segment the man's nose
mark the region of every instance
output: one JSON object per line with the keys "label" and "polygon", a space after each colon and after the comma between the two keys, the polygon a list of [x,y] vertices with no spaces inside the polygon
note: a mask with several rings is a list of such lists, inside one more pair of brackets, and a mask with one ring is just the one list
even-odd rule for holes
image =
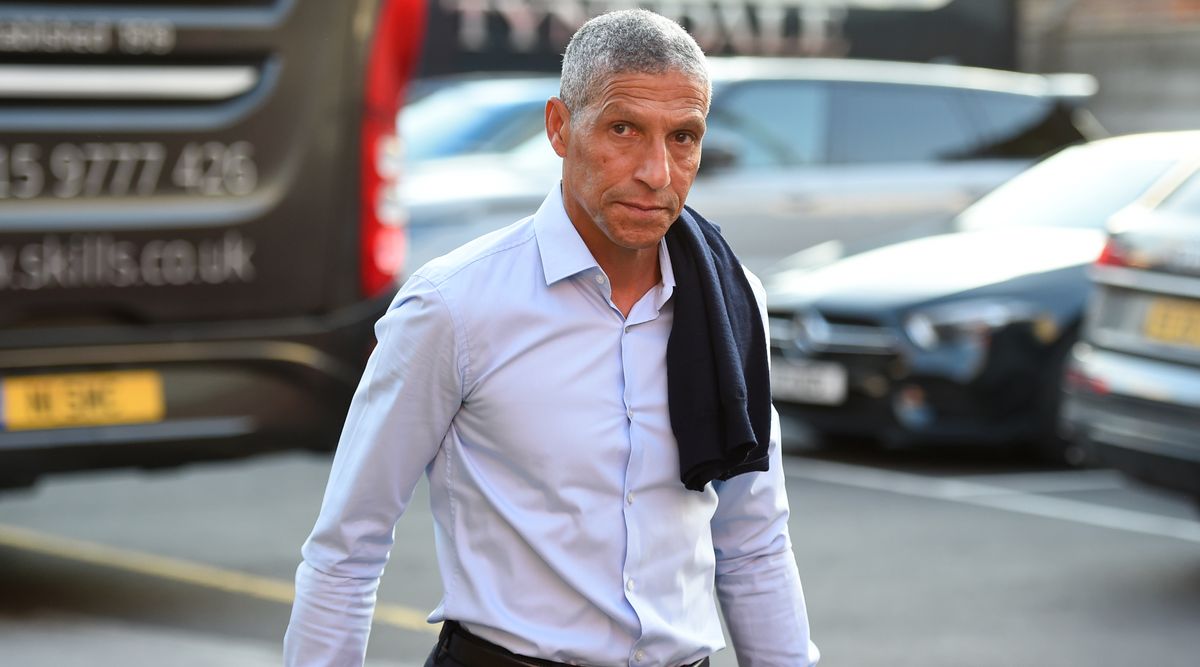
{"label": "man's nose", "polygon": [[646,144],[634,176],[653,190],[660,190],[666,188],[671,182],[671,155],[664,142],[660,141],[651,141]]}

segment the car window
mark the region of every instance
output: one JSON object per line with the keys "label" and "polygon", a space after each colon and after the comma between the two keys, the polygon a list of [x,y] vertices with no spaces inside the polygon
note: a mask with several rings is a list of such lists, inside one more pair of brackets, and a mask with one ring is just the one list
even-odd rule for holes
{"label": "car window", "polygon": [[1038,124],[1044,117],[1050,104],[1049,100],[1043,98],[991,91],[975,91],[972,96],[979,109],[979,113],[985,132],[989,137],[1000,138],[1011,138]]}
{"label": "car window", "polygon": [[1079,142],[1085,137],[1072,118],[1072,109],[1049,98],[992,91],[976,91],[970,94],[971,109],[985,136],[986,143],[977,150],[979,156],[1036,158],[1060,147]]}
{"label": "car window", "polygon": [[825,158],[825,142],[828,110],[827,89],[823,84],[799,81],[760,81],[731,86],[719,90],[709,118],[705,141],[706,146],[717,146],[733,154],[736,165],[748,167],[809,165],[823,162]]}
{"label": "car window", "polygon": [[405,107],[401,114],[401,130],[404,138],[406,160],[416,161],[476,152],[499,152],[513,148],[534,134],[542,127],[546,100],[558,90],[556,82],[505,81],[501,80],[447,85]]}
{"label": "car window", "polygon": [[1191,215],[1200,216],[1200,170],[1194,174],[1162,204],[1161,209]]}
{"label": "car window", "polygon": [[1067,149],[1023,172],[987,195],[959,215],[957,225],[960,229],[973,230],[1021,226],[1103,228],[1109,217],[1138,198],[1176,162],[1161,155],[1147,156],[1096,147],[1082,146]]}
{"label": "car window", "polygon": [[958,159],[971,155],[979,142],[979,137],[965,115],[961,100],[950,90],[935,87],[864,83],[833,85],[832,110],[832,161],[840,163],[924,162]]}

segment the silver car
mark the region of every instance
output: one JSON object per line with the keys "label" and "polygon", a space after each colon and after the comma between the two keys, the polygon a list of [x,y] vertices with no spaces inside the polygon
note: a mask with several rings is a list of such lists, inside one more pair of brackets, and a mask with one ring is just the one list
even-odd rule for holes
{"label": "silver car", "polygon": [[[701,168],[688,202],[720,226],[736,253],[751,269],[759,270],[792,253],[819,243],[893,234],[912,226],[946,220],[1044,154],[1101,133],[1079,105],[1095,92],[1095,81],[1084,75],[1047,76],[933,64],[804,59],[710,58],[714,90]],[[411,168],[402,193],[409,208],[413,267],[479,234],[506,225],[533,211],[560,176],[560,162],[541,135],[502,155],[472,156],[427,161]]]}
{"label": "silver car", "polygon": [[415,85],[399,118],[406,162],[410,164],[462,155],[506,152],[544,130],[543,115],[546,98],[558,94],[558,76],[512,73],[500,75],[449,76],[421,80]]}
{"label": "silver car", "polygon": [[1106,247],[1092,271],[1095,288],[1080,343],[1075,346],[1067,371],[1064,427],[1099,463],[1114,467],[1152,484],[1188,493],[1200,501],[1200,330],[1200,132],[1191,133],[1192,161],[1178,168],[1171,181],[1113,219]]}

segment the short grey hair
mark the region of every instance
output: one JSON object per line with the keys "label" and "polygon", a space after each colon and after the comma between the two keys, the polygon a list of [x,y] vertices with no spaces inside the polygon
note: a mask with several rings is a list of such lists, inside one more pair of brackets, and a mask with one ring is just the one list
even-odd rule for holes
{"label": "short grey hair", "polygon": [[571,38],[564,52],[559,96],[573,115],[590,105],[596,92],[608,77],[624,73],[659,74],[674,70],[699,82],[706,90],[706,99],[711,99],[711,84],[704,53],[694,39],[678,23],[645,9],[631,9],[605,13],[586,22]]}

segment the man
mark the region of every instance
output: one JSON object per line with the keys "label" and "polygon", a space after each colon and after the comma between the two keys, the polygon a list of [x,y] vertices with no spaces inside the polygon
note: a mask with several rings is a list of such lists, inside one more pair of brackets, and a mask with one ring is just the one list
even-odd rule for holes
{"label": "man", "polygon": [[[641,9],[603,14],[575,34],[564,55],[561,95],[546,104],[546,134],[563,163],[562,180],[534,215],[437,259],[413,274],[377,326],[378,343],[350,409],[317,525],[305,546],[284,653],[288,665],[360,665],[363,659],[378,582],[392,542],[393,529],[423,471],[428,475],[444,598],[429,620],[445,624],[426,666],[475,667],[560,664],[654,666],[703,665],[723,644],[713,582],[742,667],[794,667],[817,662],[789,537],[777,422],[766,391],[762,288],[751,290],[736,261],[716,278],[702,270],[733,258],[707,225],[682,207],[698,166],[711,90],[703,53],[676,23]],[[697,442],[747,410],[756,395],[765,421],[750,437],[762,458],[739,448],[728,466],[696,454]],[[727,355],[696,382],[691,364],[668,359],[696,347],[694,336],[734,342],[753,353]],[[692,410],[692,394],[719,403],[710,375],[741,399],[740,412],[712,422]],[[702,242],[668,252],[667,231],[674,227]],[[724,300],[699,301],[696,276],[707,294],[728,291]],[[750,335],[738,337],[740,307],[745,305]],[[705,325],[706,314],[724,312],[730,307],[724,324]]]}

